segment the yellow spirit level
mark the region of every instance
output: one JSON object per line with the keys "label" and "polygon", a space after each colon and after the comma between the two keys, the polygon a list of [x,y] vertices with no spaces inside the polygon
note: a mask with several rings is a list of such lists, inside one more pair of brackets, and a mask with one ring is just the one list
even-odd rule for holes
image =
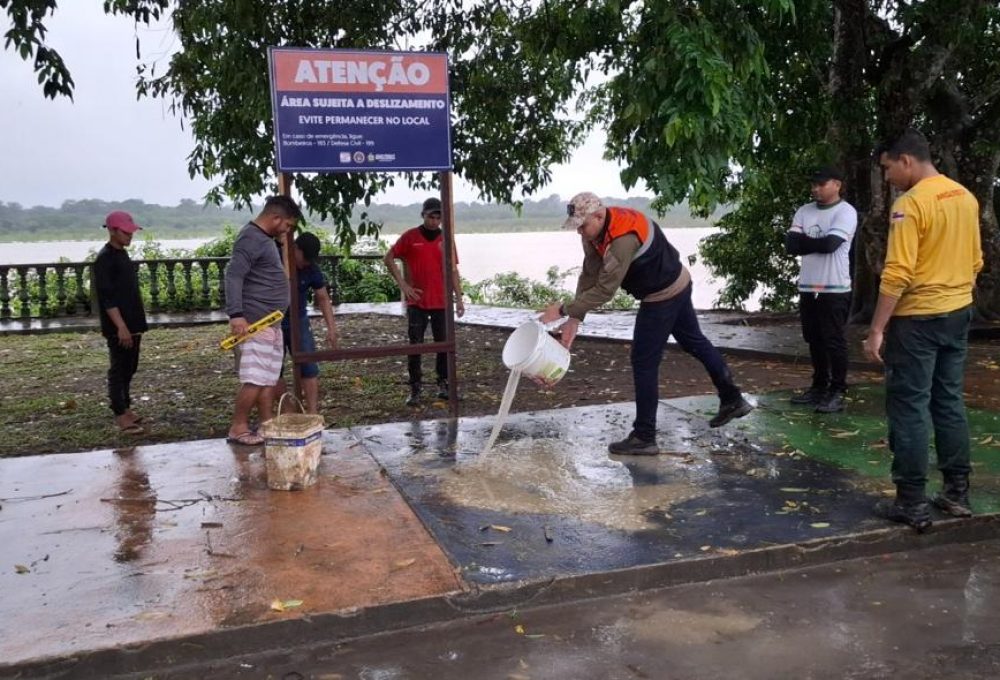
{"label": "yellow spirit level", "polygon": [[242,336],[232,335],[228,336],[219,343],[222,350],[229,350],[263,329],[281,321],[285,315],[280,311],[275,311],[249,325],[246,333]]}

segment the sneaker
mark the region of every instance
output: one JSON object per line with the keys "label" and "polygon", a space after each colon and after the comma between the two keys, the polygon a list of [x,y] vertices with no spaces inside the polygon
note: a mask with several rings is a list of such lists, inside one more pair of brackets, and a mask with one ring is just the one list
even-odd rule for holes
{"label": "sneaker", "polygon": [[630,434],[626,439],[611,443],[608,447],[610,453],[616,455],[658,455],[660,452],[655,441],[649,441],[641,439],[633,434]]}
{"label": "sneaker", "polygon": [[741,396],[737,400],[721,403],[718,413],[709,421],[709,426],[715,428],[726,424],[734,419],[743,417],[748,414],[753,410],[753,406]]}
{"label": "sneaker", "polygon": [[929,503],[925,500],[908,503],[902,503],[897,499],[881,499],[874,508],[874,514],[880,518],[899,523],[906,524],[912,527],[919,533],[926,531],[932,524],[929,509]]}
{"label": "sneaker", "polygon": [[421,392],[421,387],[420,383],[410,384],[410,394],[405,402],[405,406],[416,406],[419,404]]}
{"label": "sneaker", "polygon": [[819,404],[826,394],[826,388],[822,388],[813,386],[801,393],[793,396],[788,401],[794,405],[815,405]]}
{"label": "sneaker", "polygon": [[944,488],[930,501],[933,505],[945,513],[954,517],[971,517],[973,513],[971,509],[969,498],[969,483],[967,478],[960,478],[945,479]]}
{"label": "sneaker", "polygon": [[841,391],[829,391],[824,396],[816,405],[815,411],[819,413],[835,413],[843,411],[846,405],[845,393]]}

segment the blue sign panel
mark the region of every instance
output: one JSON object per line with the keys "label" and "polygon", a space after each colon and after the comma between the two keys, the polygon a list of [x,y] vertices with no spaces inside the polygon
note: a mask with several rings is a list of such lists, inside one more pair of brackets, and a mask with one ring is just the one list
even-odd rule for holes
{"label": "blue sign panel", "polygon": [[280,48],[269,48],[270,76],[278,171],[285,172],[341,172],[446,171],[452,168],[450,138],[450,109],[447,58],[445,54],[417,52],[382,52]]}

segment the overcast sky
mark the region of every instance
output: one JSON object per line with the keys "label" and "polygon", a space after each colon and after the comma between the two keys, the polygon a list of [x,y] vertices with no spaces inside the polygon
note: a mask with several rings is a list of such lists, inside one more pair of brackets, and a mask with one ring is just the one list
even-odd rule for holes
{"label": "overcast sky", "polygon": [[[47,43],[62,54],[75,81],[74,102],[65,98],[45,99],[30,64],[11,51],[0,52],[0,79],[5,104],[0,109],[0,122],[4,149],[0,157],[0,201],[32,205],[59,206],[64,200],[95,198],[110,200],[141,199],[150,203],[172,205],[184,198],[201,200],[210,185],[208,181],[188,178],[186,157],[193,145],[190,135],[161,99],[135,99],[135,37],[138,30],[145,54],[161,55],[165,68],[167,55],[175,48],[175,38],[165,24],[157,29],[138,28],[126,18],[105,16],[97,0],[63,2],[49,20]],[[553,182],[534,196],[541,198],[555,192],[566,198],[580,191],[589,190],[606,196],[649,195],[635,190],[626,193],[618,178],[618,168],[602,159],[602,136],[594,135],[577,153],[571,165],[553,167]],[[383,196],[379,202],[412,203],[424,197],[399,186]],[[479,199],[472,187],[456,181],[456,201],[471,201]],[[0,21],[0,34],[8,29],[5,15]]]}

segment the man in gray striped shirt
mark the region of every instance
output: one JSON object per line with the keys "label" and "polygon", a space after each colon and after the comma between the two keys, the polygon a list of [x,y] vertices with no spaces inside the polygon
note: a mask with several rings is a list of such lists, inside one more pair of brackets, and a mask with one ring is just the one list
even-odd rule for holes
{"label": "man in gray striped shirt", "polygon": [[[260,214],[242,228],[234,244],[233,253],[225,275],[226,308],[232,334],[239,336],[246,335],[249,325],[276,311],[286,312],[290,303],[289,283],[275,239],[293,229],[302,218],[301,208],[288,196],[274,196],[267,199]],[[266,421],[272,417],[272,391],[279,378],[283,355],[283,339],[280,325],[273,324],[236,346],[237,371],[240,383],[227,442],[251,446],[263,444],[263,439],[249,428],[250,410],[257,404],[260,421]]]}

